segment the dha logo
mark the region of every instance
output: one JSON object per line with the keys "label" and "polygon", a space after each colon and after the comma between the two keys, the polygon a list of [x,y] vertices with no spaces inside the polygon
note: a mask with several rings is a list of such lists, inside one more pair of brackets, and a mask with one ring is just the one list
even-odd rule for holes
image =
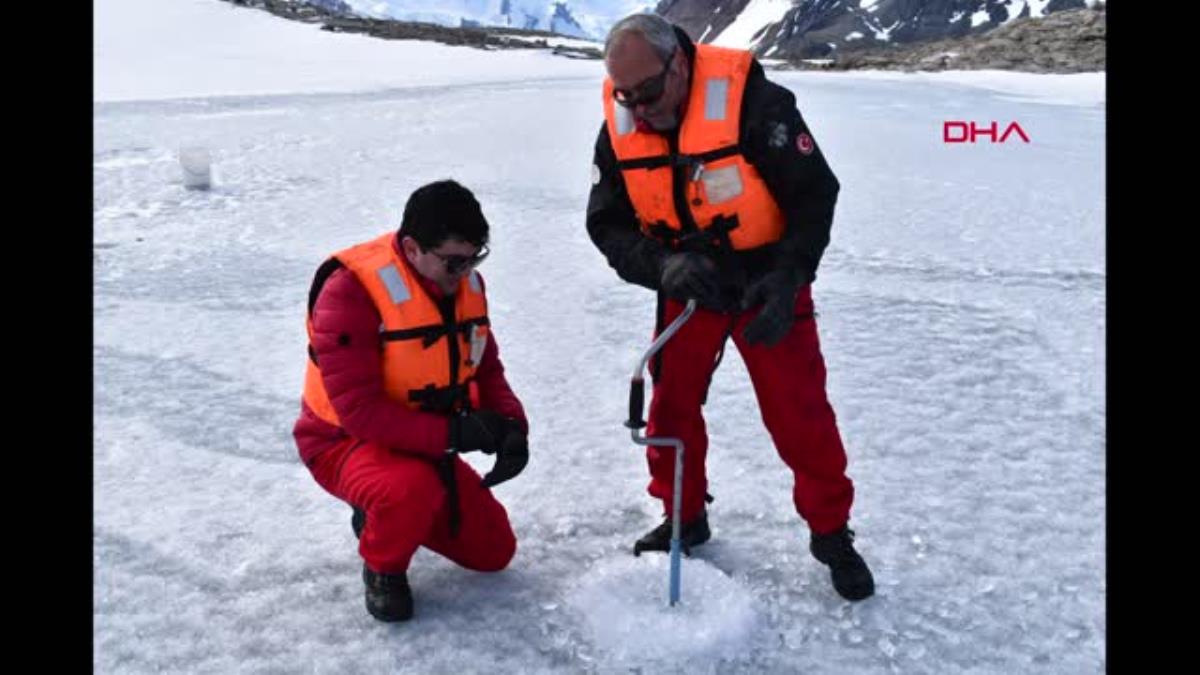
{"label": "dha logo", "polygon": [[998,134],[998,123],[993,121],[987,126],[978,126],[975,122],[955,121],[945,121],[943,127],[943,139],[945,143],[976,143],[978,137],[989,137],[991,143],[1005,143],[1014,132],[1021,138],[1024,143],[1030,143],[1030,138],[1016,121],[1011,122],[1004,130],[1002,134]]}

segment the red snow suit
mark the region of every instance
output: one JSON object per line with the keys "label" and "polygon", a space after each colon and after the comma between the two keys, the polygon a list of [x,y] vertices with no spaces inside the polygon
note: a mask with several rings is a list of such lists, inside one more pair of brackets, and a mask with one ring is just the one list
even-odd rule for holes
{"label": "red snow suit", "polygon": [[[429,358],[413,359],[411,354],[389,354],[381,339],[381,326],[391,331],[404,329],[394,322],[407,320],[377,308],[378,289],[369,290],[352,267],[338,267],[326,276],[319,273],[310,298],[310,365],[320,379],[315,384],[309,377],[300,415],[293,430],[299,453],[320,487],[367,513],[358,548],[368,567],[379,573],[404,572],[417,548],[422,545],[468,568],[489,572],[504,568],[515,554],[516,542],[505,509],[481,483],[479,475],[461,459],[454,458],[462,521],[457,536],[450,536],[445,488],[434,467],[448,445],[448,415],[424,410],[399,392],[418,388],[411,377],[400,387],[402,364],[407,357],[422,382],[445,386],[426,365],[446,353],[446,336],[429,346]],[[472,366],[478,407],[519,419],[528,428],[523,407],[506,381],[494,335],[489,332],[479,362]],[[428,306],[443,295],[436,285],[420,276],[405,259],[394,235],[346,250],[358,253],[374,245],[373,264],[389,258],[397,274],[379,276],[389,280],[384,292],[407,293],[416,305]],[[456,292],[456,318],[469,319],[485,306],[483,280],[475,271]],[[421,310],[411,315],[416,322],[429,317]],[[469,360],[469,347],[458,351]],[[316,411],[327,401],[331,410]],[[384,258],[380,258],[380,241],[384,244]],[[352,261],[353,255],[337,257]]]}

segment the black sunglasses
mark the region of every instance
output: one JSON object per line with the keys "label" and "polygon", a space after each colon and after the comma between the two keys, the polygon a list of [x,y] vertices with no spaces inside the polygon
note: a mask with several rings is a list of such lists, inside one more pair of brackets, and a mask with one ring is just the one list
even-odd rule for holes
{"label": "black sunglasses", "polygon": [[466,269],[470,269],[477,266],[489,255],[490,251],[486,245],[482,245],[480,249],[472,256],[458,255],[443,255],[431,250],[424,251],[436,257],[442,261],[448,274],[457,274]]}
{"label": "black sunglasses", "polygon": [[615,102],[627,108],[632,108],[639,105],[652,105],[660,99],[665,92],[666,79],[669,73],[671,64],[674,59],[674,54],[666,62],[662,71],[657,75],[649,77],[631,88],[614,88],[612,94]]}

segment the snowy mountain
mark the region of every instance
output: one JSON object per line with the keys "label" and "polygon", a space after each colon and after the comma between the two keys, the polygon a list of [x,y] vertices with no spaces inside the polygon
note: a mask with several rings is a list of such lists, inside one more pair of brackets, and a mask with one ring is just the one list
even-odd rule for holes
{"label": "snowy mountain", "polygon": [[653,10],[654,0],[347,0],[348,4],[358,13],[364,16],[412,21],[421,21],[450,26],[464,26],[487,25],[549,31],[565,35],[602,40],[611,24],[630,13]]}
{"label": "snowy mountain", "polygon": [[781,58],[809,58],[826,57],[840,50],[853,50],[887,44],[913,43],[981,33],[1023,17],[1039,18],[1054,12],[1104,5],[1097,0],[662,0],[655,10],[683,28],[696,40],[719,45],[753,49],[759,56]]}

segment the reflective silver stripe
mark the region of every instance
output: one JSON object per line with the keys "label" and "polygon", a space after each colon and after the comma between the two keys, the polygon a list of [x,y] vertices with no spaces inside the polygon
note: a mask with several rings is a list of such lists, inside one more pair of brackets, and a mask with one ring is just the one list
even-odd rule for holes
{"label": "reflective silver stripe", "polygon": [[730,81],[727,77],[720,79],[707,79],[705,85],[705,120],[726,120],[726,108]]}
{"label": "reflective silver stripe", "polygon": [[618,135],[624,135],[630,133],[635,130],[635,125],[632,112],[628,109],[613,102],[615,110],[615,121]]}
{"label": "reflective silver stripe", "polygon": [[385,286],[393,303],[399,304],[410,299],[411,295],[398,270],[394,264],[389,264],[377,271],[378,276]]}
{"label": "reflective silver stripe", "polygon": [[482,288],[478,273],[473,270],[470,274],[468,278],[470,287],[474,292],[478,293],[482,293]]}

